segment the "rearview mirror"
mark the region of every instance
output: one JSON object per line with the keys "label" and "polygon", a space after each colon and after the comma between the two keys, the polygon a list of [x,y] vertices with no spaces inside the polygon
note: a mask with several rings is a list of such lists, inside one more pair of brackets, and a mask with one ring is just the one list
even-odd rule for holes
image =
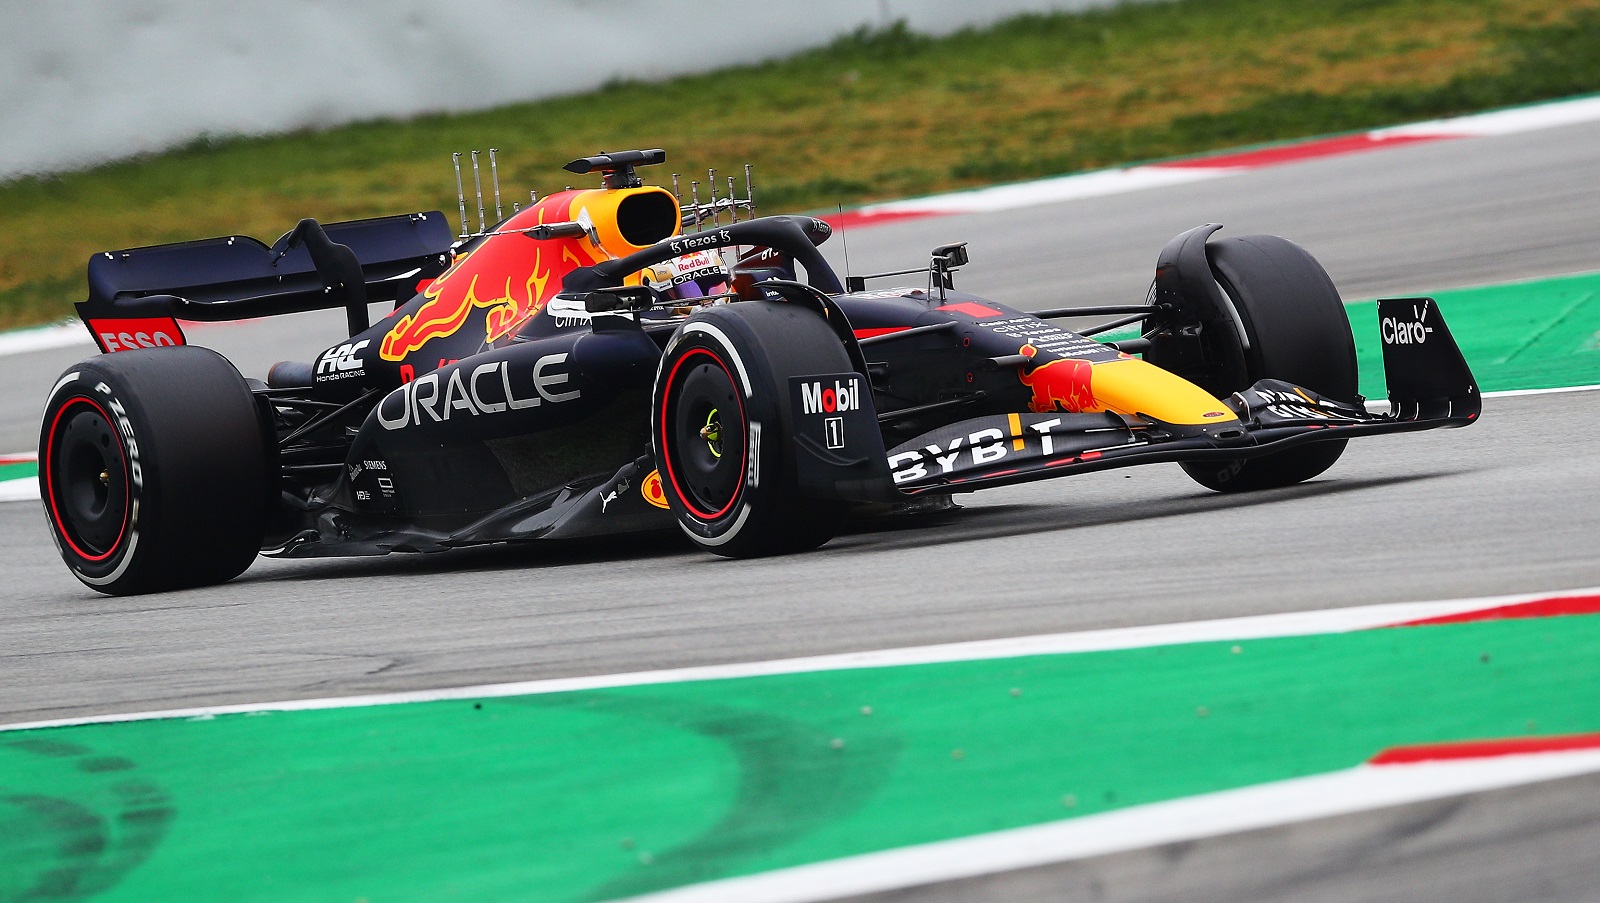
{"label": "rearview mirror", "polygon": [[949,271],[965,265],[970,261],[965,241],[941,246],[934,249],[931,254],[932,258],[940,263],[939,270],[944,271]]}
{"label": "rearview mirror", "polygon": [[635,312],[644,311],[663,303],[662,297],[656,289],[647,285],[629,285],[595,289],[581,297],[587,311],[591,313],[624,312]]}

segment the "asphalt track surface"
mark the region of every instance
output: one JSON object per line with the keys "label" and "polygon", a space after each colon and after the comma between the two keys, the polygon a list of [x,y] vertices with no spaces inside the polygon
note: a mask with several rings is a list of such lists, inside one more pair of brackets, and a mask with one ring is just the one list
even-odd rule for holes
{"label": "asphalt track surface", "polygon": [[[1490,399],[1475,427],[1356,441],[1330,473],[1299,487],[1236,498],[1210,494],[1167,465],[964,495],[958,512],[859,524],[815,554],[733,563],[698,554],[671,534],[384,559],[260,562],[227,587],[112,600],[84,589],[59,563],[36,502],[0,505],[5,585],[0,606],[0,722],[597,674],[1373,603],[1600,586],[1600,510],[1592,503],[1600,483],[1600,391]],[[936,243],[968,239],[974,263],[958,277],[961,287],[1025,307],[1140,300],[1159,248],[1169,237],[1200,222],[1224,222],[1227,234],[1274,232],[1298,240],[1321,259],[1348,298],[1368,297],[1600,269],[1600,123],[1507,136],[1426,144],[1270,168],[1217,180],[995,214],[946,217],[855,230],[846,237],[855,273],[916,266]],[[876,899],[1596,899],[1600,882],[1592,857],[1600,816],[1593,778],[1428,804],[884,896]],[[194,338],[229,352],[251,376],[279,357],[305,357],[338,338],[340,315],[197,330]],[[33,448],[44,391],[81,350],[0,357],[0,452]]]}

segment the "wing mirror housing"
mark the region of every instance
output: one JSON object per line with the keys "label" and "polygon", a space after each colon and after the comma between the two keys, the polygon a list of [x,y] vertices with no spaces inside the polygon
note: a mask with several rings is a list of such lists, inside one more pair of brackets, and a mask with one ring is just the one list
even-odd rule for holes
{"label": "wing mirror housing", "polygon": [[585,294],[582,299],[586,310],[591,313],[641,312],[660,305],[665,301],[659,291],[649,285],[628,285],[595,289]]}
{"label": "wing mirror housing", "polygon": [[969,256],[965,242],[937,246],[931,253],[930,274],[932,281],[939,286],[942,299],[943,290],[953,288],[952,271],[969,263]]}

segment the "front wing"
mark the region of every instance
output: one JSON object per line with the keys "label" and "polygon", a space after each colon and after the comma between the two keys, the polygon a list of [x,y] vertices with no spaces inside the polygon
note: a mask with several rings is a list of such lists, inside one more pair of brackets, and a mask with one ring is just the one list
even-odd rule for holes
{"label": "front wing", "polygon": [[1313,442],[1467,425],[1475,420],[1479,411],[1461,409],[1442,417],[1407,420],[1397,408],[1395,414],[1378,415],[1278,381],[1266,380],[1225,400],[1244,424],[1231,430],[1197,431],[1115,414],[1012,414],[973,418],[918,437],[889,452],[889,463],[896,488],[912,496],[932,492],[966,491],[1120,467],[1167,462],[1240,460],[1268,455]]}
{"label": "front wing", "polygon": [[1278,380],[1265,380],[1224,400],[1239,421],[1216,427],[1176,426],[1147,418],[1106,413],[1004,414],[976,418],[941,427],[890,450],[888,459],[895,488],[909,495],[968,490],[1148,463],[1240,460],[1274,454],[1309,443],[1389,433],[1465,426],[1475,421],[1481,412],[1481,393],[1434,300],[1425,298],[1379,300],[1380,335],[1390,402],[1388,414],[1371,414],[1361,405],[1342,402]]}

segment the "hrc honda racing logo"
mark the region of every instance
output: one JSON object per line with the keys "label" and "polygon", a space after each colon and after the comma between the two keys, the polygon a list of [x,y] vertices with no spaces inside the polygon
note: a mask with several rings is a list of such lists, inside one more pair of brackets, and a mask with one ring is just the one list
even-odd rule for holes
{"label": "hrc honda racing logo", "polygon": [[370,340],[362,340],[355,343],[345,343],[328,350],[321,355],[316,365],[315,380],[321,382],[364,376],[364,363],[358,356],[361,351],[370,344]]}
{"label": "hrc honda racing logo", "polygon": [[520,393],[513,390],[510,362],[503,360],[480,364],[469,371],[459,367],[448,370],[448,376],[440,376],[445,371],[435,371],[406,384],[386,397],[376,410],[378,422],[385,430],[398,430],[413,425],[448,422],[452,417],[491,415],[537,407],[545,403],[560,404],[581,398],[581,389],[564,390],[571,374],[559,368],[568,359],[566,352],[539,357],[532,369],[532,391]]}

